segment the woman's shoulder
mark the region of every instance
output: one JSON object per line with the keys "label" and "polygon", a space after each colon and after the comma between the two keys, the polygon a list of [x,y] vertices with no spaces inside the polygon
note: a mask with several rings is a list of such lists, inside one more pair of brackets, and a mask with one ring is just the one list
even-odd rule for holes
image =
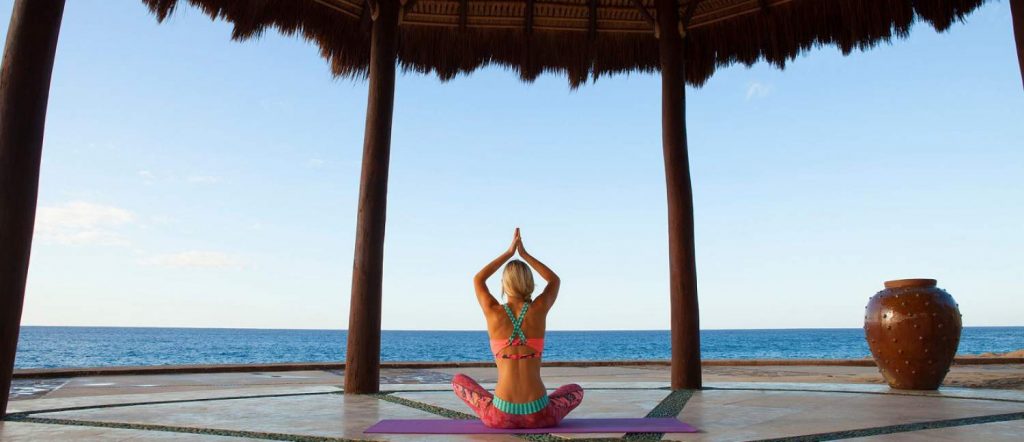
{"label": "woman's shoulder", "polygon": [[507,319],[507,315],[504,308],[504,304],[496,304],[489,307],[484,310],[484,314],[486,319],[489,326],[493,324],[500,324],[502,319]]}
{"label": "woman's shoulder", "polygon": [[545,302],[545,299],[540,299],[538,298],[533,301],[530,306],[529,311],[536,314],[547,315],[552,306],[550,302]]}

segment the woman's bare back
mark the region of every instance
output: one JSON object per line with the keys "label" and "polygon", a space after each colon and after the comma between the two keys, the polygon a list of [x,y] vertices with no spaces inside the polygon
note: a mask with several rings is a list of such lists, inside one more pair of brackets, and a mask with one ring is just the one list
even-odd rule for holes
{"label": "woman's bare back", "polygon": [[[546,389],[541,377],[541,357],[532,357],[538,350],[526,345],[512,345],[504,348],[495,358],[498,371],[498,379],[495,394],[503,399],[514,402],[530,402],[546,394]],[[504,308],[500,305],[487,313],[488,333],[491,340],[508,340],[513,331],[513,326]],[[528,339],[543,339],[545,335],[547,310],[532,304],[522,321],[521,330]],[[510,301],[509,306],[513,312],[521,311],[523,302]],[[518,358],[507,358],[503,356],[518,356]]]}

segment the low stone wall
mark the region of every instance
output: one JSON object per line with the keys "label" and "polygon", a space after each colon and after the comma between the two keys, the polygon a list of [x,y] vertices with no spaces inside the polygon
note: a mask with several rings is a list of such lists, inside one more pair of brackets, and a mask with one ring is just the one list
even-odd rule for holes
{"label": "low stone wall", "polygon": [[[268,372],[311,370],[343,370],[346,364],[340,363],[295,363],[179,365],[72,368],[24,369],[15,370],[14,379],[20,379],[120,375],[184,374],[193,373]],[[702,366],[875,366],[874,360],[868,359],[763,359],[746,360],[737,359],[733,360],[702,360]],[[544,361],[543,367],[589,367],[670,366],[670,360],[625,360],[623,361]],[[484,367],[493,366],[493,362],[383,362],[380,368],[389,369],[422,369]],[[1024,364],[1024,358],[976,357],[957,357],[953,365]]]}

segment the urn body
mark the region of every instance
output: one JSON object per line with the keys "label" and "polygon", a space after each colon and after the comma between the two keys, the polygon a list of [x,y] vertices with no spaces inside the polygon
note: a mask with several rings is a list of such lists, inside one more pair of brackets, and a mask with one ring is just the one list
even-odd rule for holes
{"label": "urn body", "polygon": [[885,289],[871,297],[866,308],[864,329],[871,353],[884,378],[893,389],[934,390],[940,386],[951,366],[958,347],[962,326],[961,317],[958,306],[950,294],[936,287],[935,279],[909,279],[885,282]]}

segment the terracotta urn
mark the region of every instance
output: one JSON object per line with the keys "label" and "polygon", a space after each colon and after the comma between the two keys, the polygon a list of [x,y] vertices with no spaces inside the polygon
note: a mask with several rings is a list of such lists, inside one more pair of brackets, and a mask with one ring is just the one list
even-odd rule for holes
{"label": "terracotta urn", "polygon": [[940,386],[952,363],[958,347],[962,326],[958,305],[949,293],[936,287],[936,279],[905,279],[884,282],[885,289],[871,297],[866,308],[864,329],[871,353],[881,373],[892,388],[915,390],[935,390]]}

